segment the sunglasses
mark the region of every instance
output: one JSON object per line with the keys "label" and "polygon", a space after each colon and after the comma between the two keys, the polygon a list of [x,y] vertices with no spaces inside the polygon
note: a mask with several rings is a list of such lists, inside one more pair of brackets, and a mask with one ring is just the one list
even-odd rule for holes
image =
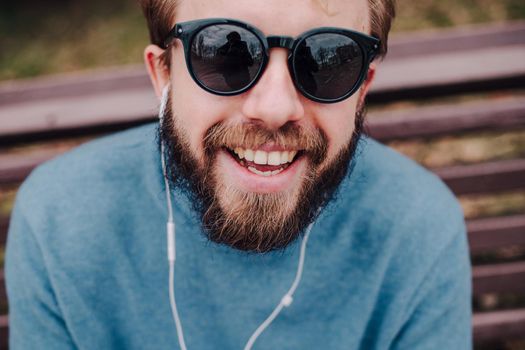
{"label": "sunglasses", "polygon": [[175,38],[180,39],[184,48],[186,64],[191,76],[200,87],[211,93],[224,96],[241,94],[255,85],[262,75],[269,62],[269,48],[285,48],[289,50],[288,67],[295,86],[304,96],[314,101],[324,103],[335,103],[350,97],[361,85],[366,77],[369,66],[378,52],[380,41],[376,38],[352,30],[330,27],[315,28],[306,32],[295,38],[284,36],[266,36],[258,29],[244,22],[229,19],[217,18],[190,21],[176,24],[170,32],[164,42],[164,48],[168,48]]}

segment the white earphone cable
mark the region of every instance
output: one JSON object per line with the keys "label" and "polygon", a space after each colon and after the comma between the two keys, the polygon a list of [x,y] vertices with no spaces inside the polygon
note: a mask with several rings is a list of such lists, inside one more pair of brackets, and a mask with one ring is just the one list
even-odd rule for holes
{"label": "white earphone cable", "polygon": [[299,284],[301,279],[304,266],[305,255],[307,242],[313,225],[312,222],[308,227],[304,236],[301,243],[300,254],[299,260],[298,267],[295,278],[289,290],[283,297],[279,303],[268,317],[256,330],[249,339],[247,343],[244,348],[244,350],[251,350],[254,344],[257,339],[264,331],[277,317],[284,307],[290,306],[293,301],[293,295]]}
{"label": "white earphone cable", "polygon": [[[169,266],[169,296],[171,309],[176,328],[179,345],[182,350],[187,350],[184,338],[181,320],[178,313],[174,289],[174,273],[176,257],[176,239],[175,226],[169,181],[167,175],[167,170],[165,158],[165,149],[164,144],[161,140],[161,163],[164,180],[168,213],[168,219],[166,224],[167,238],[167,250]],[[277,317],[284,307],[290,306],[293,301],[293,296],[301,280],[303,271],[307,243],[313,224],[312,222],[307,229],[301,243],[299,261],[295,278],[290,288],[280,301],[279,303],[268,317],[255,331],[251,336],[245,346],[243,350],[251,350],[256,340],[264,331]],[[163,118],[168,100],[169,90],[169,84],[163,88],[161,104],[159,110],[159,119],[162,125]]]}
{"label": "white earphone cable", "polygon": [[[172,314],[176,327],[178,340],[181,350],[187,350],[185,343],[181,321],[178,313],[175,296],[174,287],[174,273],[176,254],[175,223],[174,221],[169,181],[167,175],[167,171],[165,157],[165,149],[164,144],[161,140],[161,163],[164,180],[168,211],[168,220],[166,224],[167,238],[167,250],[169,266],[169,297]],[[163,88],[161,103],[159,110],[159,120],[162,126],[163,118],[167,104],[170,88],[169,84]]]}

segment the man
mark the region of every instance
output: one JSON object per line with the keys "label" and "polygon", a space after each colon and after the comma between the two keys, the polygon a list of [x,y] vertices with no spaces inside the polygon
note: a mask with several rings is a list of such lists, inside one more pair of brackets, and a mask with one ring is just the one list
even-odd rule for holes
{"label": "man", "polygon": [[[106,349],[466,349],[471,347],[470,270],[463,216],[455,198],[437,178],[404,157],[366,137],[361,137],[364,99],[375,74],[375,58],[385,54],[393,7],[391,0],[266,1],[238,0],[143,0],[142,4],[153,42],[145,51],[146,66],[161,104],[159,133],[153,124],[93,142],[37,169],[19,191],[9,234],[6,270],[10,303],[11,348],[69,349],[74,348]],[[224,57],[218,50],[235,30],[251,55],[248,75],[232,86],[224,77]]]}

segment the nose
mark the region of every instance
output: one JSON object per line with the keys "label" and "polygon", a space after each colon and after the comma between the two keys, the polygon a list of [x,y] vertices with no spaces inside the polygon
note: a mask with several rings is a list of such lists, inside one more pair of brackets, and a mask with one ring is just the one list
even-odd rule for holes
{"label": "nose", "polygon": [[289,122],[296,122],[300,120],[304,117],[304,108],[299,95],[293,83],[288,69],[287,58],[288,51],[286,49],[276,48],[271,50],[269,62],[265,70],[256,85],[249,90],[243,105],[242,111],[244,116],[251,121],[263,124],[268,128],[276,130]]}

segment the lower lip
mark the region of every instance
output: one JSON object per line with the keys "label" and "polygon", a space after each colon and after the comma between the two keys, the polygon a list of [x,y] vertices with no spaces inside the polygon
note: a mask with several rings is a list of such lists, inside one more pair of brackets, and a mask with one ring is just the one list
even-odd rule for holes
{"label": "lower lip", "polygon": [[293,162],[285,169],[276,175],[266,176],[259,175],[252,172],[238,163],[226,150],[219,150],[217,157],[217,161],[223,175],[227,179],[248,192],[267,193],[272,193],[284,191],[292,187],[300,180],[300,176],[303,172],[306,166],[306,161],[305,157],[301,157]]}

